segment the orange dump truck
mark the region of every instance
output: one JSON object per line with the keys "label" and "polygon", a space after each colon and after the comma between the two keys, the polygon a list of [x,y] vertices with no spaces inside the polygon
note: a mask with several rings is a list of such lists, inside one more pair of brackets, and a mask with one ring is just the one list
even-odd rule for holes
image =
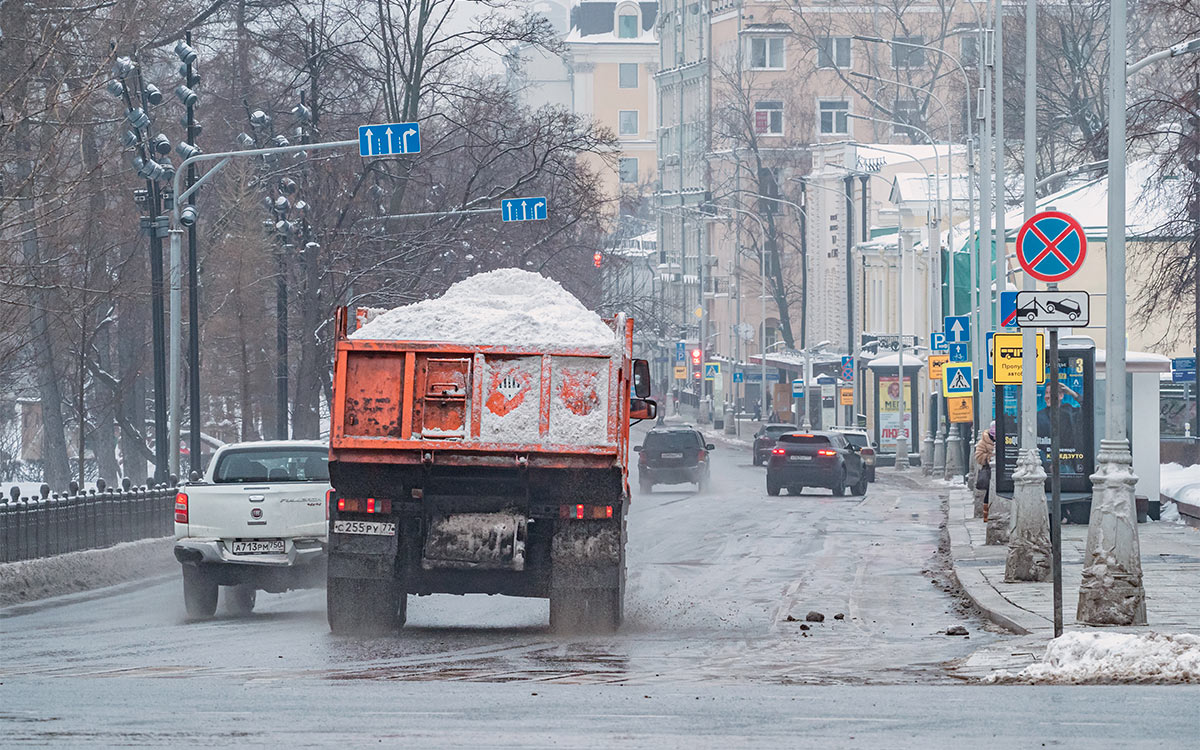
{"label": "orange dump truck", "polygon": [[622,314],[610,319],[615,346],[601,349],[539,348],[348,338],[346,310],[338,311],[330,443],[328,619],[334,633],[376,632],[404,624],[407,595],[481,593],[550,598],[550,623],[557,628],[611,630],[621,624],[624,587],[630,420],[655,417],[656,404],[648,400],[649,374],[645,360],[632,360],[633,321]]}

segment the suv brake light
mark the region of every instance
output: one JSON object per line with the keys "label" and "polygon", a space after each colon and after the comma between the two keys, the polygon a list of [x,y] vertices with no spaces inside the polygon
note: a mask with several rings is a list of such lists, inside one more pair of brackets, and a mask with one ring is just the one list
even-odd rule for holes
{"label": "suv brake light", "polygon": [[837,455],[836,450],[824,449],[820,449],[817,451],[817,455],[822,456],[833,456]]}
{"label": "suv brake light", "polygon": [[182,492],[178,492],[176,497],[174,511],[174,519],[176,523],[189,524],[188,499],[188,495]]}
{"label": "suv brake light", "polygon": [[778,447],[772,449],[772,454],[777,455],[783,455],[787,452],[784,448]]}
{"label": "suv brake light", "polygon": [[697,453],[697,460],[701,461],[705,460],[707,455],[707,451],[703,449],[699,449]]}

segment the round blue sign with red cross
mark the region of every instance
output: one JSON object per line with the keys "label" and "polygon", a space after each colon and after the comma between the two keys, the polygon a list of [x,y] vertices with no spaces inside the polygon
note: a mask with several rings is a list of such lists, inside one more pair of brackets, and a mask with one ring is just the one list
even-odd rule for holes
{"label": "round blue sign with red cross", "polygon": [[1065,213],[1056,211],[1045,211],[1035,215],[1023,224],[1017,235],[1016,252],[1021,268],[1032,277],[1043,282],[1056,282],[1071,277],[1082,265],[1086,255],[1087,241],[1083,229],[1077,220]]}

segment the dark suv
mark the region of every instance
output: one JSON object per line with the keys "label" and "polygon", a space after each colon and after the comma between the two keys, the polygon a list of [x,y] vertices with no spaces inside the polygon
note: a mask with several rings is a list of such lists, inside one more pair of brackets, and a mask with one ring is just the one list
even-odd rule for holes
{"label": "dark suv", "polygon": [[708,452],[714,449],[714,445],[706,443],[702,434],[693,427],[685,425],[655,428],[648,433],[642,445],[634,448],[639,454],[638,471],[639,487],[643,493],[651,492],[654,484],[696,483],[700,491],[706,491],[710,475]]}
{"label": "dark suv", "polygon": [[769,423],[761,426],[754,436],[753,443],[753,462],[755,466],[765,464],[776,441],[779,436],[796,430],[796,425],[788,423]]}
{"label": "dark suv", "polygon": [[782,488],[786,487],[790,495],[799,495],[805,486],[830,488],[835,496],[843,496],[849,486],[853,495],[864,495],[867,488],[867,477],[859,449],[837,432],[820,432],[806,433],[794,432],[779,436],[767,465],[766,482],[768,495],[777,496]]}

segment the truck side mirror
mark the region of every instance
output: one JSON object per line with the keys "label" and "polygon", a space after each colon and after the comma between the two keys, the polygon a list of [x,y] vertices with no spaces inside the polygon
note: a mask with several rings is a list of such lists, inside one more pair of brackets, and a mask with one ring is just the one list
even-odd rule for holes
{"label": "truck side mirror", "polygon": [[633,387],[634,393],[638,398],[643,399],[649,397],[651,390],[651,380],[650,369],[647,361],[643,359],[635,359],[633,362]]}
{"label": "truck side mirror", "polygon": [[630,400],[630,418],[633,420],[639,420],[654,419],[657,415],[657,406],[655,401],[649,399],[639,398],[635,398]]}

